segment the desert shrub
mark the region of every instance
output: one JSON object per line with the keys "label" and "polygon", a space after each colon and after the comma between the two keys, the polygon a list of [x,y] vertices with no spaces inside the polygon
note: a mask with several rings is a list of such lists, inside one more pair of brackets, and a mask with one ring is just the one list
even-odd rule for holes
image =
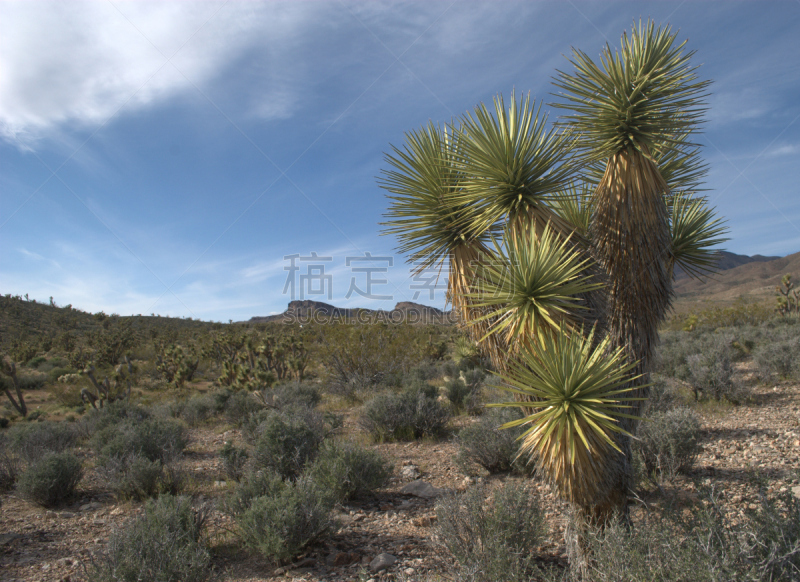
{"label": "desert shrub", "polygon": [[499,429],[501,425],[522,418],[522,412],[517,407],[504,407],[500,408],[491,408],[475,423],[462,429],[456,438],[459,449],[455,462],[466,475],[474,474],[476,466],[482,467],[491,474],[513,470],[523,473],[532,473],[533,465],[527,465],[527,458],[517,458],[520,443],[516,440],[526,427],[518,427],[507,429]]}
{"label": "desert shrub", "polygon": [[479,369],[469,369],[461,374],[459,378],[452,378],[446,382],[445,391],[447,397],[457,414],[464,411],[470,414],[477,414],[480,410],[480,391],[485,375],[483,371]]}
{"label": "desert shrub", "polygon": [[424,436],[433,437],[439,436],[443,433],[450,416],[449,411],[436,400],[426,397],[424,393],[404,392],[399,394],[389,393],[380,394],[365,404],[359,421],[360,427],[379,441],[404,440],[413,440]]}
{"label": "desert shrub", "polygon": [[425,382],[432,380],[442,375],[441,368],[439,365],[431,362],[424,362],[410,369],[405,379],[409,384],[411,381],[418,380]]}
{"label": "desert shrub", "polygon": [[236,521],[238,532],[244,544],[267,558],[278,562],[288,560],[298,555],[310,544],[318,539],[333,526],[331,511],[334,502],[332,495],[307,478],[301,478],[296,481],[284,481],[275,475],[270,484],[270,493],[252,498],[248,507],[236,517]]}
{"label": "desert shrub", "polygon": [[255,470],[251,467],[238,483],[235,489],[222,500],[220,507],[226,513],[235,518],[240,517],[250,506],[252,501],[258,497],[275,495],[283,489],[283,478],[276,473],[268,470]]}
{"label": "desert shrub", "polygon": [[48,377],[44,374],[33,372],[31,373],[18,375],[18,381],[20,388],[24,391],[38,390],[44,387]]}
{"label": "desert shrub", "polygon": [[187,443],[186,430],[183,424],[173,419],[149,418],[139,423],[127,421],[115,426],[109,426],[97,432],[91,440],[98,455],[97,472],[103,483],[120,499],[142,499],[165,492],[177,492],[180,486],[180,475],[171,465],[181,454]]}
{"label": "desert shrub", "polygon": [[753,568],[761,580],[800,580],[800,499],[787,492],[772,500],[762,495],[761,508],[750,513],[748,523],[750,535],[743,538],[750,541],[749,551]]}
{"label": "desert shrub", "polygon": [[48,381],[52,383],[57,382],[58,378],[70,374],[76,373],[76,370],[74,368],[62,367],[55,367],[50,369],[47,373]]}
{"label": "desert shrub", "polygon": [[17,424],[9,432],[10,447],[27,463],[32,463],[48,452],[60,453],[70,448],[76,444],[78,435],[75,425],[61,422],[47,421],[27,424]]}
{"label": "desert shrub", "polygon": [[138,423],[129,421],[113,426],[109,426],[96,433],[92,439],[92,444],[100,457],[119,457],[131,454],[136,454],[152,461],[159,460],[165,464],[170,462],[180,455],[188,443],[186,427],[180,422],[172,419],[150,418]]}
{"label": "desert shrub", "polygon": [[522,484],[509,482],[495,491],[487,503],[487,491],[481,486],[470,487],[465,493],[443,496],[436,504],[438,538],[454,557],[460,568],[456,579],[468,579],[489,582],[530,581],[534,564],[532,550],[542,543],[546,532],[544,515],[535,498]]}
{"label": "desert shrub", "polygon": [[768,382],[776,378],[790,378],[797,369],[797,360],[800,353],[800,339],[789,339],[759,346],[755,351],[754,358],[757,365],[757,375],[763,381]]}
{"label": "desert shrub", "polygon": [[194,511],[188,498],[165,495],[147,502],[143,516],[131,520],[112,533],[105,551],[93,557],[92,565],[89,569],[88,578],[91,582],[138,582],[142,580],[150,580],[158,582],[199,582],[210,578],[211,556],[201,542],[201,536],[204,519],[203,513]]}
{"label": "desert shrub", "polygon": [[14,486],[21,469],[21,461],[10,445],[8,437],[4,434],[0,434],[0,492],[8,490]]}
{"label": "desert shrub", "polygon": [[634,449],[641,458],[648,475],[656,474],[660,477],[670,479],[680,472],[686,472],[692,467],[700,450],[699,442],[700,420],[697,414],[684,406],[665,411],[656,411],[642,421],[639,425],[634,443]]}
{"label": "desert shrub", "polygon": [[672,520],[654,518],[637,524],[633,529],[619,522],[610,523],[605,529],[587,536],[588,550],[592,556],[591,571],[591,580],[601,582],[640,582],[644,580],[655,582],[720,582],[732,580],[733,571],[727,568],[721,573],[715,554],[703,551],[696,537],[701,531],[693,531]]}
{"label": "desert shrub", "polygon": [[315,456],[325,435],[300,414],[285,414],[271,410],[264,420],[259,423],[255,431],[256,437],[251,456],[253,466],[258,469],[271,470],[286,478],[299,476],[307,462]]}
{"label": "desert shrub", "polygon": [[652,385],[647,400],[643,405],[642,410],[642,415],[647,416],[656,412],[665,412],[679,406],[682,406],[682,399],[677,389],[676,381],[659,376],[652,376]]}
{"label": "desert shrub", "polygon": [[72,498],[76,487],[82,476],[82,463],[76,456],[70,453],[47,453],[37,461],[30,465],[20,477],[17,486],[17,490],[21,496],[45,507],[52,507]]}
{"label": "desert shrub", "polygon": [[345,441],[328,441],[323,444],[317,457],[308,467],[305,474],[325,490],[333,492],[334,497],[339,501],[349,500],[369,493],[386,485],[392,473],[392,465],[376,452]]}
{"label": "desert shrub", "polygon": [[687,357],[686,361],[689,369],[689,381],[695,392],[695,398],[701,393],[717,400],[725,399],[735,404],[742,402],[746,396],[743,386],[734,380],[732,362],[732,349],[728,338],[716,336],[712,338],[701,346],[701,351]]}
{"label": "desert shrub", "polygon": [[78,425],[79,431],[84,437],[89,438],[99,431],[109,427],[113,427],[125,422],[140,423],[148,419],[152,416],[151,412],[147,409],[141,406],[120,400],[108,404],[102,408],[96,410],[92,409],[83,417]]}
{"label": "desert shrub", "polygon": [[226,477],[237,482],[241,480],[244,474],[245,468],[249,455],[245,449],[236,447],[230,442],[226,442],[220,451],[220,455],[223,461],[223,466]]}
{"label": "desert shrub", "polygon": [[321,394],[318,386],[307,382],[297,382],[278,385],[272,391],[274,404],[279,408],[303,406],[301,407],[313,408],[318,405],[321,400]]}
{"label": "desert shrub", "polygon": [[177,493],[180,489],[181,481],[179,473],[170,465],[166,465],[159,459],[150,459],[139,453],[130,453],[126,454],[104,457],[99,460],[96,472],[101,483],[111,491],[118,500],[141,500],[151,497],[155,497],[163,493]]}
{"label": "desert shrub", "polygon": [[49,391],[59,403],[66,407],[75,408],[79,406],[83,409],[83,400],[81,396],[81,388],[75,385],[56,383],[50,386]]}
{"label": "desert shrub", "polygon": [[177,409],[177,417],[183,420],[191,426],[196,426],[214,416],[216,412],[216,405],[213,397],[206,395],[196,395],[181,403]]}
{"label": "desert shrub", "polygon": [[[232,392],[225,397],[224,408],[225,417],[228,421],[238,426],[252,414],[257,412],[263,408],[263,407],[253,395],[246,391],[242,391]],[[221,393],[217,398],[222,398]]]}
{"label": "desert shrub", "polygon": [[27,361],[26,366],[35,369],[39,367],[39,366],[47,361],[46,357],[42,356],[35,356]]}
{"label": "desert shrub", "polygon": [[437,387],[430,384],[427,381],[416,378],[412,378],[405,383],[404,392],[411,394],[416,398],[421,394],[426,398],[431,399],[437,399],[439,391]]}

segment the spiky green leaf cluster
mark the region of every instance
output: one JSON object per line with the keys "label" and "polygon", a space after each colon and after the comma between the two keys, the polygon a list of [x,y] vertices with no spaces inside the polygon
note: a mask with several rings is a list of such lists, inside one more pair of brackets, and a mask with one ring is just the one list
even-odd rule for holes
{"label": "spiky green leaf cluster", "polygon": [[392,169],[384,170],[380,185],[390,192],[391,205],[385,216],[391,220],[383,224],[385,234],[395,234],[400,242],[398,251],[410,254],[410,262],[416,263],[422,269],[441,262],[457,246],[470,243],[477,239],[475,226],[476,212],[474,207],[455,199],[455,195],[462,189],[463,175],[458,134],[454,135],[430,122],[427,127],[409,132],[403,149],[392,147],[393,153],[386,155],[386,161]]}
{"label": "spiky green leaf cluster", "polygon": [[728,240],[724,235],[728,230],[723,220],[715,217],[714,209],[709,207],[705,198],[679,194],[672,197],[670,213],[671,251],[673,261],[692,277],[700,277],[715,270],[718,256],[714,247]]}
{"label": "spiky green leaf cluster", "polygon": [[486,231],[500,222],[537,211],[546,199],[565,187],[569,182],[572,171],[569,162],[569,152],[565,147],[565,138],[554,129],[547,129],[547,117],[530,97],[520,100],[512,93],[509,106],[506,106],[501,94],[494,99],[494,112],[482,103],[461,120],[464,186],[459,199],[480,209],[476,227],[480,232]]}
{"label": "spiky green leaf cluster", "polygon": [[522,234],[507,228],[501,243],[494,240],[493,260],[478,266],[476,276],[476,292],[471,295],[476,307],[485,308],[486,314],[475,321],[490,321],[488,333],[506,333],[507,343],[517,343],[536,335],[541,328],[559,329],[566,319],[576,322],[580,319],[580,310],[585,309],[580,296],[602,286],[583,273],[591,260],[573,248],[569,239],[560,239],[548,224],[539,236],[532,228]]}
{"label": "spiky green leaf cluster", "polygon": [[574,112],[562,118],[580,135],[577,145],[588,162],[605,159],[624,149],[637,149],[648,155],[657,150],[684,143],[680,137],[695,131],[705,110],[701,105],[709,82],[697,80],[697,67],[690,64],[693,52],[683,53],[685,42],[678,44],[669,26],[662,28],[650,21],[645,25],[634,26],[630,38],[624,33],[620,52],[614,52],[608,44],[602,52],[599,66],[584,52],[574,49],[571,62],[576,70],[571,74],[559,71],[554,84],[564,92],[560,94],[566,101],[553,105]]}
{"label": "spiky green leaf cluster", "polygon": [[533,349],[522,351],[517,359],[501,377],[520,398],[520,402],[500,404],[503,406],[517,406],[534,409],[533,413],[507,424],[503,428],[524,425],[528,427],[522,436],[521,454],[529,454],[568,499],[578,501],[593,498],[604,479],[604,472],[611,459],[621,451],[614,438],[615,433],[627,434],[619,425],[619,419],[632,417],[625,412],[631,399],[628,393],[643,386],[635,385],[640,376],[630,374],[636,365],[627,361],[622,349],[611,350],[608,337],[596,342],[593,333],[570,333],[562,328],[557,334],[543,334]]}

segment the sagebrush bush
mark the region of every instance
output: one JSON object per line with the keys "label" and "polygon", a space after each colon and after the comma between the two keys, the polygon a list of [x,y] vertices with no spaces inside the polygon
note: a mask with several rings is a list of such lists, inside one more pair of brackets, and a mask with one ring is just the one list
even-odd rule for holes
{"label": "sagebrush bush", "polygon": [[105,551],[93,557],[92,564],[88,571],[88,577],[91,582],[138,582],[146,580],[156,582],[201,582],[211,577],[211,557],[207,549],[201,542],[204,514],[193,509],[188,498],[164,495],[155,500],[148,501],[143,516],[131,520],[112,533]]}
{"label": "sagebrush bush", "polygon": [[142,499],[166,492],[176,493],[180,487],[180,475],[172,465],[180,456],[187,443],[186,427],[178,420],[149,417],[139,423],[125,420],[116,425],[110,425],[96,432],[91,441],[97,453],[97,473],[102,482],[120,499]]}
{"label": "sagebrush bush", "polygon": [[516,427],[508,429],[499,429],[501,425],[522,418],[522,412],[517,407],[503,407],[501,408],[490,408],[477,422],[462,429],[455,438],[459,448],[455,462],[465,474],[470,475],[475,473],[476,466],[482,467],[491,474],[509,471],[513,469],[521,473],[533,473],[533,465],[527,463],[527,458],[517,458],[520,443],[516,440],[526,427]]}
{"label": "sagebrush bush", "polygon": [[95,433],[91,441],[100,458],[121,457],[129,455],[139,455],[151,461],[159,460],[164,464],[168,464],[180,455],[188,443],[186,427],[181,422],[172,419],[154,418],[148,418],[140,422],[124,421],[114,425],[110,425]]}
{"label": "sagebrush bush", "polygon": [[223,511],[235,518],[241,516],[250,506],[252,501],[257,497],[275,495],[283,489],[283,478],[274,471],[249,469],[238,483],[235,489],[222,500],[220,506]]}
{"label": "sagebrush bush", "polygon": [[220,451],[220,455],[223,461],[223,466],[226,477],[237,482],[241,480],[244,475],[245,469],[249,456],[245,449],[236,447],[230,442],[226,442]]}
{"label": "sagebrush bush", "polygon": [[84,438],[90,438],[96,433],[108,427],[119,425],[121,423],[140,423],[150,418],[152,415],[150,411],[144,407],[124,401],[115,401],[97,410],[93,409],[88,412],[81,420],[78,424],[78,429]]}
{"label": "sagebrush bush", "polygon": [[720,571],[720,565],[714,556],[703,551],[694,532],[671,520],[652,519],[648,521],[637,523],[633,529],[617,521],[608,525],[604,530],[587,535],[588,551],[592,557],[591,569],[591,580],[599,582],[640,582],[644,580],[651,582],[724,582],[735,580],[732,569],[726,568]]}
{"label": "sagebrush bush", "polygon": [[33,463],[22,473],[17,484],[17,490],[22,497],[45,507],[51,507],[56,506],[72,498],[83,473],[81,461],[72,453],[47,453],[37,461]]}
{"label": "sagebrush bush", "polygon": [[269,559],[279,562],[286,561],[298,555],[309,545],[329,531],[334,523],[331,513],[334,502],[332,494],[318,486],[313,480],[303,477],[295,481],[284,481],[275,475],[268,486],[269,494],[258,496],[251,499],[248,506],[236,517],[237,529],[244,544]]}
{"label": "sagebrush bush", "polygon": [[8,437],[4,434],[0,434],[0,492],[11,489],[15,484],[21,469],[21,461],[19,457],[13,450],[9,443]]}
{"label": "sagebrush bush", "polygon": [[287,414],[276,411],[271,411],[257,426],[255,433],[255,440],[251,454],[251,462],[256,469],[271,470],[286,478],[299,476],[307,462],[314,458],[324,437],[322,433],[308,422],[306,416],[299,414]]}
{"label": "sagebrush bush", "polygon": [[191,426],[196,426],[214,416],[217,412],[215,399],[209,395],[196,395],[182,402],[177,403],[174,415],[184,421]]}
{"label": "sagebrush bush", "polygon": [[775,499],[770,499],[762,494],[762,501],[759,509],[749,514],[749,535],[744,536],[744,540],[749,540],[749,551],[752,568],[762,580],[769,581],[785,580],[800,581],[800,499],[786,491]]}
{"label": "sagebrush bush", "polygon": [[762,381],[767,382],[777,379],[785,379],[790,378],[797,372],[798,366],[797,360],[800,353],[800,340],[794,338],[761,345],[754,351],[754,359],[756,363],[758,376]]}
{"label": "sagebrush bush", "polygon": [[489,582],[529,581],[535,568],[533,550],[543,542],[546,531],[544,515],[537,502],[535,496],[520,483],[508,482],[487,498],[488,492],[483,486],[470,487],[464,494],[447,495],[440,498],[436,505],[438,539],[451,553],[459,565],[456,579]]}
{"label": "sagebrush bush", "polygon": [[60,453],[74,446],[78,439],[78,433],[74,424],[59,422],[45,421],[41,422],[15,425],[8,433],[11,448],[27,463],[33,463],[47,453]]}
{"label": "sagebrush bush", "polygon": [[272,391],[274,403],[278,408],[299,407],[313,408],[319,404],[321,400],[321,395],[319,387],[309,382],[293,382],[276,386]]}
{"label": "sagebrush bush", "polygon": [[693,387],[696,400],[700,393],[718,400],[725,399],[735,404],[742,402],[745,398],[744,387],[734,379],[732,362],[733,356],[729,338],[719,336],[715,336],[702,346],[702,352],[696,353],[687,357],[686,360],[689,371],[689,382]]}
{"label": "sagebrush bush", "polygon": [[385,393],[377,396],[365,404],[359,422],[360,427],[379,441],[412,440],[425,436],[432,437],[441,436],[450,418],[449,411],[436,400],[426,397],[424,393],[404,392],[399,394]]}
{"label": "sagebrush bush", "polygon": [[653,412],[639,424],[633,445],[635,453],[639,455],[649,476],[656,475],[661,478],[672,479],[678,472],[686,472],[692,467],[699,453],[700,419],[696,413],[685,407],[677,407],[670,410]]}
{"label": "sagebrush bush", "polygon": [[246,391],[242,390],[237,392],[225,391],[220,391],[216,396],[217,400],[224,400],[224,411],[226,419],[237,426],[240,426],[252,414],[262,410],[263,407],[253,395]]}
{"label": "sagebrush bush", "polygon": [[143,500],[150,497],[155,497],[163,493],[176,493],[180,490],[181,482],[180,474],[172,466],[163,464],[160,459],[152,460],[139,453],[127,453],[129,454],[110,456],[101,458],[96,468],[96,473],[101,483],[111,491],[118,500]]}
{"label": "sagebrush bush", "polygon": [[378,453],[348,441],[328,441],[323,444],[317,457],[307,468],[305,474],[324,489],[332,492],[337,501],[349,500],[369,493],[386,485],[392,473],[392,465]]}

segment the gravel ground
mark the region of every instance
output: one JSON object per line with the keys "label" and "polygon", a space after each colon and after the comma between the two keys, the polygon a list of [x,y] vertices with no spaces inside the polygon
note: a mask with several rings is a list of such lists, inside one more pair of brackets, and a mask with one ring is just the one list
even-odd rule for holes
{"label": "gravel ground", "polygon": [[[337,508],[338,529],[324,542],[297,559],[290,567],[278,567],[237,547],[230,520],[216,509],[211,512],[209,540],[214,547],[215,567],[220,579],[235,582],[284,579],[309,582],[357,580],[429,580],[447,576],[451,560],[435,539],[435,501],[401,492],[402,487],[417,478],[445,491],[463,490],[477,481],[466,477],[455,466],[456,446],[451,442],[414,442],[371,445],[395,463],[395,475],[389,487],[370,498]],[[641,493],[643,503],[658,503],[665,493],[694,497],[696,480],[712,486],[719,492],[724,509],[734,516],[756,506],[757,486],[752,478],[755,470],[767,477],[770,492],[791,490],[800,496],[800,387],[792,383],[753,387],[754,401],[742,406],[702,411],[703,449],[692,474]],[[100,488],[91,469],[87,470],[76,504],[54,511],[39,508],[10,494],[2,495],[0,513],[0,578],[7,581],[80,581],[92,555],[101,550],[112,531],[141,510],[141,503],[118,503]],[[214,506],[214,500],[233,486],[224,482],[221,460],[215,454],[226,440],[238,440],[238,432],[224,427],[205,427],[192,430],[193,440],[182,462],[187,488],[196,503]],[[563,561],[564,506],[540,483],[529,481],[532,494],[537,495],[550,523],[550,543],[538,550],[546,557]],[[370,561],[385,552],[398,558],[392,566],[377,574],[368,574]],[[489,487],[516,477],[500,476],[482,479]],[[77,451],[91,467],[91,455],[85,449]]]}

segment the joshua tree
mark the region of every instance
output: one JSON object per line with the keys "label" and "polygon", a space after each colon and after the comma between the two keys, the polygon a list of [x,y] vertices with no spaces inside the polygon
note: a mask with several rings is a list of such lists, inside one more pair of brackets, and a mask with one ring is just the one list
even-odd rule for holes
{"label": "joshua tree", "polygon": [[[706,169],[690,139],[701,120],[703,96],[709,82],[697,80],[696,69],[670,29],[647,23],[624,35],[619,53],[606,46],[599,65],[577,49],[573,54],[574,73],[559,73],[555,83],[563,92],[559,106],[570,111],[549,132],[539,106],[512,96],[509,108],[497,97],[493,115],[484,105],[444,129],[432,125],[408,135],[407,146],[388,155],[382,186],[390,192],[388,232],[398,235],[401,250],[422,268],[438,267],[449,260],[448,297],[528,414],[515,424],[528,425],[522,447],[574,509],[575,524],[604,525],[615,513],[626,517],[631,484],[630,441],[641,402],[648,396],[648,371],[660,325],[671,306],[674,264],[696,277],[714,267],[714,246],[723,241],[724,228],[697,191]],[[572,530],[569,548],[574,567],[585,569],[580,527]]]}

